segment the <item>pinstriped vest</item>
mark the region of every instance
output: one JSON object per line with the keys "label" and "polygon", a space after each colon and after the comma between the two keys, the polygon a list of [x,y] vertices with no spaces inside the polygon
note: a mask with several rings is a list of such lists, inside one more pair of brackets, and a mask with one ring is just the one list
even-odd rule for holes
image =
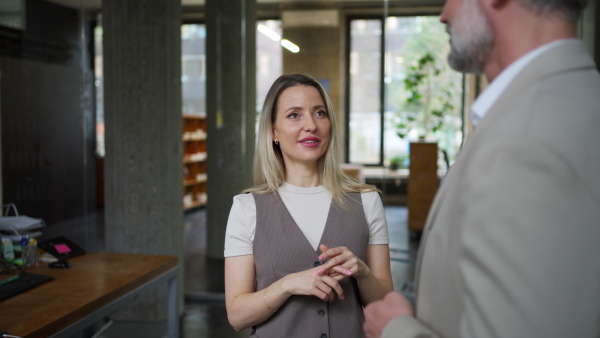
{"label": "pinstriped vest", "polygon": [[[335,302],[325,302],[314,296],[292,296],[269,319],[253,328],[251,337],[270,338],[310,337],[315,338],[344,338],[365,337],[362,328],[364,317],[356,280],[351,277],[339,282],[344,291],[345,300],[340,300],[336,294]],[[256,230],[253,245],[253,250],[256,272],[256,290],[260,291],[274,282],[289,274],[310,269],[320,264],[318,258],[320,250],[315,251],[291,216],[279,195],[275,193],[265,195],[253,194],[256,205]],[[353,193],[345,199],[351,212],[344,211],[332,202],[322,237],[320,242],[331,248],[339,246],[346,246],[359,258],[364,261],[369,238],[369,232],[361,200],[360,193]]]}

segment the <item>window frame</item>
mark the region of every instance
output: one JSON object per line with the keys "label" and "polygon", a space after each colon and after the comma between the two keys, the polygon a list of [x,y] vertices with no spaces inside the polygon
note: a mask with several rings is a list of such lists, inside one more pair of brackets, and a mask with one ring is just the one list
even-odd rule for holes
{"label": "window frame", "polygon": [[[350,129],[351,101],[350,97],[351,93],[350,69],[351,65],[351,31],[352,21],[357,20],[377,20],[381,22],[382,32],[380,39],[380,55],[379,66],[380,64],[379,81],[380,88],[379,97],[380,131],[379,140],[379,159],[378,163],[359,163],[367,167],[380,167],[384,166],[385,154],[385,101],[386,97],[385,74],[386,40],[387,30],[386,20],[390,17],[407,17],[430,16],[439,16],[441,11],[441,7],[427,10],[402,12],[392,11],[383,15],[379,14],[365,15],[354,14],[346,16],[345,28],[346,32],[345,41],[345,58],[346,66],[344,70],[344,75],[346,79],[344,104],[345,102],[345,118],[344,131],[345,135],[344,146],[344,161],[350,164],[350,141],[351,133]],[[465,114],[468,86],[467,81],[467,74],[462,73],[462,81],[461,104],[458,108],[461,119],[461,148],[468,133],[468,122]]]}
{"label": "window frame", "polygon": [[385,89],[384,84],[385,70],[385,55],[384,50],[380,47],[385,47],[385,37],[386,35],[385,18],[380,15],[370,15],[366,16],[350,15],[346,17],[346,28],[345,44],[346,48],[345,53],[345,60],[346,64],[344,77],[347,79],[345,89],[345,121],[344,132],[346,136],[344,142],[344,161],[350,164],[350,123],[351,103],[350,96],[351,87],[350,74],[351,52],[352,48],[351,43],[351,25],[353,20],[380,20],[382,33],[380,37],[379,82],[380,89],[379,96],[379,113],[380,117],[379,122],[380,132],[379,143],[379,162],[375,164],[361,164],[367,166],[382,166],[384,154],[384,131]]}

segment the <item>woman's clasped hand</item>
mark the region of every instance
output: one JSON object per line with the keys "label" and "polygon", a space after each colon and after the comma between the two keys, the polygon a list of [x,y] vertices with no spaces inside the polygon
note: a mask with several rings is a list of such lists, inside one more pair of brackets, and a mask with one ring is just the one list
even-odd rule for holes
{"label": "woman's clasped hand", "polygon": [[340,276],[334,277],[324,272],[323,268],[320,266],[308,270],[288,275],[288,276],[282,284],[282,289],[291,295],[300,295],[315,296],[324,301],[329,301],[331,302],[335,300],[335,294],[337,294],[340,299],[344,300],[344,293],[341,286],[338,282],[344,278],[344,276]]}
{"label": "woman's clasped hand", "polygon": [[329,248],[322,243],[319,247],[322,253],[319,257],[320,262],[321,261],[329,260],[322,265],[322,273],[326,273],[337,280],[341,280],[347,277],[351,276],[357,279],[359,279],[369,274],[369,270],[368,266],[346,247],[342,246],[333,248]]}
{"label": "woman's clasped hand", "polygon": [[323,265],[304,271],[289,275],[282,287],[286,293],[297,295],[311,295],[330,302],[335,300],[335,293],[342,301],[344,298],[344,294],[342,289],[338,282],[349,277],[359,278],[367,274],[369,270],[365,263],[356,257],[350,250],[345,247],[328,248],[326,245],[322,244],[320,246],[322,253],[319,257],[319,261],[326,261]]}

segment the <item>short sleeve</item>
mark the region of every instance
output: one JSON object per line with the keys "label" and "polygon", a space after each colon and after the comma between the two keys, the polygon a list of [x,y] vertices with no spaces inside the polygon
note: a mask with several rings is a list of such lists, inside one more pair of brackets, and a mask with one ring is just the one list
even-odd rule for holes
{"label": "short sleeve", "polygon": [[370,191],[361,193],[362,201],[365,215],[369,229],[369,245],[380,244],[389,244],[388,228],[382,201],[377,191]]}
{"label": "short sleeve", "polygon": [[256,226],[256,205],[252,194],[241,194],[234,197],[227,224],[225,239],[224,257],[248,255],[253,254],[253,243]]}

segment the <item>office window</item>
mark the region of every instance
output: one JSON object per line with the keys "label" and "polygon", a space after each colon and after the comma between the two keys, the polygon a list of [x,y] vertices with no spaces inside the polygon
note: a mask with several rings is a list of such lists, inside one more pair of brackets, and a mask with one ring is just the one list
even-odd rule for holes
{"label": "office window", "polygon": [[280,43],[282,34],[281,20],[262,20],[257,22],[256,45],[256,102],[257,120],[268,91],[273,82],[282,74],[282,47]]}
{"label": "office window", "polygon": [[381,120],[381,82],[382,24],[381,20],[352,20],[350,26],[350,61],[349,120],[349,163],[379,164],[381,156],[381,135],[382,131]]}
{"label": "office window", "polygon": [[102,48],[103,42],[103,36],[102,19],[101,15],[98,15],[97,24],[94,28],[94,76],[96,112],[96,148],[95,152],[97,157],[103,158],[105,155],[105,133],[104,114],[103,85],[103,52]]}
{"label": "office window", "polygon": [[[448,40],[444,25],[439,22],[439,17],[429,16],[419,17],[389,17],[385,19],[354,19],[350,21],[349,84],[349,106],[347,155],[350,162],[371,165],[385,165],[393,157],[407,158],[409,141],[417,139],[425,133],[418,125],[429,125],[431,130],[433,125],[441,122],[441,127],[427,135],[428,139],[436,140],[440,149],[447,153],[452,162],[462,142],[462,99],[463,87],[462,74],[456,72],[447,67],[446,58],[449,49]],[[420,86],[416,103],[407,102],[411,94],[404,81],[413,71],[410,67],[417,67],[420,61],[429,60],[434,67],[430,72],[436,74]],[[442,117],[434,122],[429,119],[423,119],[423,110],[444,112]]]}
{"label": "office window", "polygon": [[206,115],[206,28],[204,24],[184,24],[181,28],[181,41],[182,73],[181,77],[182,85],[182,113],[188,115]]}

